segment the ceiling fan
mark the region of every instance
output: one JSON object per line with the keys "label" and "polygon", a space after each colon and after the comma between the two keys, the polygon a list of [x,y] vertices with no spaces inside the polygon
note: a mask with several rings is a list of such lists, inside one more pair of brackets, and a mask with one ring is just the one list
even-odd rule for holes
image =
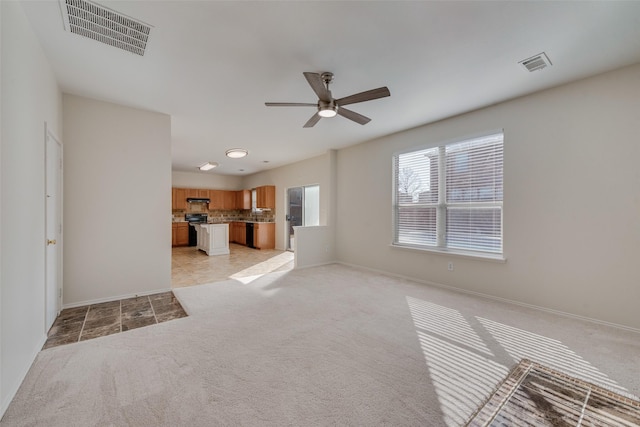
{"label": "ceiling fan", "polygon": [[346,105],[367,101],[390,96],[388,87],[382,87],[366,91],[338,99],[334,99],[328,86],[332,82],[334,75],[330,72],[316,73],[310,72],[303,73],[309,84],[319,98],[317,103],[292,103],[266,102],[265,106],[309,106],[316,107],[318,111],[302,126],[306,128],[313,127],[322,117],[326,118],[333,117],[337,114],[362,125],[367,123],[372,119],[343,107]]}

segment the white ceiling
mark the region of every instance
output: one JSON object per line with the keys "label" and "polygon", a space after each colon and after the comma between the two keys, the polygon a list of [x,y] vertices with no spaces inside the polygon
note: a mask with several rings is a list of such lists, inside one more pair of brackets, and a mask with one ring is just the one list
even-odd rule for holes
{"label": "white ceiling", "polygon": [[[98,3],[153,26],[145,55],[143,57],[64,31],[59,2],[51,1],[23,1],[23,7],[50,61],[63,92],[159,112],[171,115],[173,170],[196,171],[197,166],[208,161],[220,162],[220,167],[208,173],[243,175],[285,164],[500,102],[505,100],[640,61],[640,2],[493,2],[299,1],[295,2],[185,1],[98,1]],[[302,75],[302,71],[332,71],[336,76],[330,90],[336,98],[387,85],[392,96],[348,107],[373,119],[364,127],[339,116],[321,120],[314,128],[301,128],[315,110],[309,107],[265,107],[264,102],[316,102],[317,98]],[[530,73],[517,62],[544,51],[554,66]],[[224,157],[226,148],[243,147],[251,153],[244,159],[234,160]]]}

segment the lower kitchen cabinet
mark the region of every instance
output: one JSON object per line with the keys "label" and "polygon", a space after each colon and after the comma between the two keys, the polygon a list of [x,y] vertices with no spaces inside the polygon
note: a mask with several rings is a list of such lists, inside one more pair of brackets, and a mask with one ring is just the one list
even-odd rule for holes
{"label": "lower kitchen cabinet", "polygon": [[237,244],[246,245],[246,224],[243,222],[231,222],[230,225],[230,230],[229,234],[230,238],[230,242],[239,243]]}
{"label": "lower kitchen cabinet", "polygon": [[275,223],[254,223],[254,247],[260,249],[275,249]]}
{"label": "lower kitchen cabinet", "polygon": [[[253,247],[260,249],[275,249],[275,223],[265,223],[255,222],[253,224],[254,228],[253,243]],[[247,231],[246,222],[231,222],[229,230],[229,238],[231,242],[243,245],[247,245],[246,235]]]}
{"label": "lower kitchen cabinet", "polygon": [[188,246],[189,240],[189,228],[188,230],[189,224],[186,222],[173,222],[172,225],[172,246]]}

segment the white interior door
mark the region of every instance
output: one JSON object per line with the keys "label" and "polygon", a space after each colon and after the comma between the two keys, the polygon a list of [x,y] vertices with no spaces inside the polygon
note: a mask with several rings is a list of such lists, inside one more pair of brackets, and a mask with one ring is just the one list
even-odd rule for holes
{"label": "white interior door", "polygon": [[45,205],[46,213],[45,236],[46,234],[45,267],[45,331],[49,330],[61,309],[61,274],[62,258],[61,254],[62,232],[62,204],[61,200],[62,186],[62,148],[60,143],[50,131],[46,128],[45,169],[45,191],[46,195]]}

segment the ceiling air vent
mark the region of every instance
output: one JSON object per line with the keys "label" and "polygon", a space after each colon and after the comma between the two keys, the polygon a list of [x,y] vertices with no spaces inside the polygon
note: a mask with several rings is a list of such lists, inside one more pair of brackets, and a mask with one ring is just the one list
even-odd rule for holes
{"label": "ceiling air vent", "polygon": [[552,64],[546,54],[543,52],[541,53],[521,61],[519,63],[523,65],[527,70],[531,72],[543,69]]}
{"label": "ceiling air vent", "polygon": [[151,27],[147,24],[86,0],[59,0],[66,30],[141,56],[144,55]]}

